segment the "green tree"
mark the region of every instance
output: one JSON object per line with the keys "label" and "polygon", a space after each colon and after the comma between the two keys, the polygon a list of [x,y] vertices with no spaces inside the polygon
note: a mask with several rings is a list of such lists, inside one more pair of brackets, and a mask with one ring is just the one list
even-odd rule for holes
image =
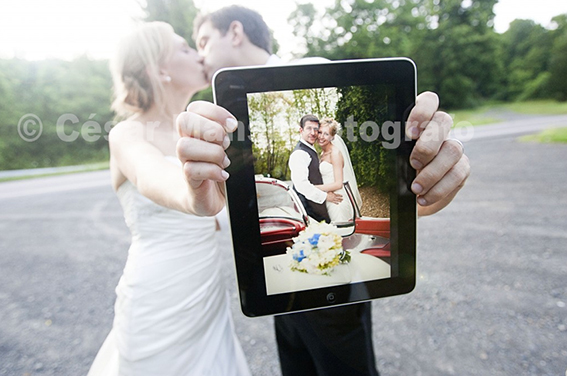
{"label": "green tree", "polygon": [[413,58],[417,62],[420,90],[435,90],[441,95],[443,106],[452,108],[472,106],[482,98],[494,96],[501,86],[503,66],[498,58],[500,50],[497,35],[493,29],[493,6],[498,0],[337,0],[334,6],[326,10],[325,15],[318,15],[311,5],[300,5],[290,17],[295,34],[306,41],[306,55],[311,56],[319,55],[333,59],[402,56]]}
{"label": "green tree", "polygon": [[278,92],[276,93],[263,93],[258,95],[252,96],[248,99],[248,104],[250,112],[250,126],[254,147],[253,151],[256,159],[255,164],[255,172],[259,174],[269,175],[272,177],[284,180],[289,179],[289,170],[287,164],[290,153],[290,149],[286,142],[287,129],[289,124],[282,124],[280,115],[286,114],[285,110],[287,102],[283,93]]}
{"label": "green tree", "polygon": [[177,34],[186,39],[191,46],[195,46],[192,36],[193,30],[193,22],[198,13],[198,11],[194,4],[193,0],[146,0],[145,6],[141,4],[142,9],[144,10],[146,14],[144,20],[147,21],[162,21],[171,24]]}
{"label": "green tree", "polygon": [[317,14],[314,7],[309,4],[299,5],[295,11],[290,15],[289,20],[294,29],[294,33],[305,40],[307,49],[306,56],[323,56],[331,59],[381,57],[403,55],[408,55],[412,37],[425,28],[425,14],[419,11],[418,5],[414,1],[396,0],[337,0],[334,6],[327,9],[323,15]]}
{"label": "green tree", "polygon": [[502,36],[504,61],[508,72],[506,79],[506,89],[501,98],[512,100],[522,100],[536,98],[549,97],[549,55],[553,42],[549,31],[531,20],[523,20],[517,19],[512,22],[509,28]]}
{"label": "green tree", "polygon": [[[94,61],[82,57],[70,62],[61,60],[29,61],[16,59],[0,60],[0,90],[8,92],[0,108],[0,138],[2,142],[0,146],[0,169],[10,169],[43,167],[84,163],[104,160],[108,158],[108,146],[105,137],[109,129],[104,127],[113,117],[109,109],[111,86],[111,80],[106,61]],[[43,129],[42,136],[32,142],[27,142],[20,137],[18,123],[26,114],[33,114],[42,121]],[[61,128],[65,135],[76,135],[72,141],[66,142],[61,139]],[[57,126],[58,120],[66,116],[74,121],[67,121],[63,128]]]}
{"label": "green tree", "polygon": [[412,48],[412,54],[418,67],[420,90],[432,90],[439,93],[443,107],[452,108],[472,107],[482,99],[495,96],[501,86],[503,66],[499,58],[500,51],[498,37],[493,28],[493,7],[497,0],[471,0],[467,2],[459,0],[434,0],[426,2],[425,6],[428,10],[429,22],[427,32],[420,35],[422,39],[416,39]]}
{"label": "green tree", "polygon": [[552,33],[553,44],[551,50],[549,68],[550,75],[549,82],[550,95],[561,101],[567,101],[567,13],[553,18],[553,21],[557,24],[557,28]]}
{"label": "green tree", "polygon": [[335,89],[306,89],[302,90],[293,90],[293,107],[297,110],[296,114],[298,122],[303,115],[310,114],[316,115],[318,118],[331,117],[334,115],[335,104],[338,98]]}
{"label": "green tree", "polygon": [[[389,119],[388,115],[392,113],[392,102],[393,94],[387,86],[359,86],[339,88],[339,100],[336,108],[335,119],[344,126],[342,136],[349,150],[352,163],[357,179],[357,183],[361,186],[369,186],[376,187],[383,192],[388,192],[395,186],[395,172],[393,168],[394,164],[395,152],[384,148],[379,138],[372,142],[366,142],[372,140],[373,134],[368,134],[370,127],[366,131],[366,135],[370,138],[362,139],[361,129],[365,122],[372,122],[377,125],[382,124]],[[383,103],[384,105],[378,107],[375,103]]]}

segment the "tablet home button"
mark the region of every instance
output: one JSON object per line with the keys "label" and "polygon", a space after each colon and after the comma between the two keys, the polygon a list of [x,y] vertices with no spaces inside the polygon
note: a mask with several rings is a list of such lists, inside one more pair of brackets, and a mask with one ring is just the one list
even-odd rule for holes
{"label": "tablet home button", "polygon": [[327,296],[327,300],[329,303],[333,303],[335,301],[336,297],[334,293],[329,293]]}

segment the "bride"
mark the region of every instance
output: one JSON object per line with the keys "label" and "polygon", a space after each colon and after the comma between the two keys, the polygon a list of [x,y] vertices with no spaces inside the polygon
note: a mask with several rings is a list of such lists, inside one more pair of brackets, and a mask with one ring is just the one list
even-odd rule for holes
{"label": "bride", "polygon": [[318,143],[322,150],[320,161],[320,170],[324,184],[315,186],[326,192],[331,191],[343,196],[343,200],[338,204],[326,203],[327,210],[332,222],[343,222],[352,220],[354,214],[352,206],[343,187],[343,182],[348,181],[353,192],[356,203],[360,209],[362,202],[358,189],[356,179],[348,151],[344,142],[337,133],[339,129],[339,125],[334,119],[328,118],[320,120]]}
{"label": "bride", "polygon": [[168,24],[160,22],[142,24],[134,33],[123,40],[111,64],[115,95],[113,109],[126,120],[116,125],[109,134],[111,180],[124,212],[125,220],[132,234],[132,241],[123,273],[116,288],[115,316],[112,328],[90,369],[89,376],[132,375],[182,375],[241,376],[250,374],[244,355],[235,334],[228,304],[228,296],[219,268],[221,262],[216,243],[216,222],[214,217],[200,217],[193,215],[200,199],[191,194],[179,160],[176,156],[176,146],[179,136],[174,123],[175,115],[183,112],[191,96],[208,85],[200,57]]}

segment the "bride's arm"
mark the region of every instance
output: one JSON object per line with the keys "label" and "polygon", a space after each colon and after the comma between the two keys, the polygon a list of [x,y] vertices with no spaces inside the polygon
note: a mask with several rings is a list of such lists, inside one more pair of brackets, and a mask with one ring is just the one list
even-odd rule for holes
{"label": "bride's arm", "polygon": [[127,121],[119,124],[113,128],[109,135],[109,143],[112,159],[118,169],[137,189],[142,195],[162,206],[182,212],[196,214],[195,205],[196,198],[191,191],[180,167],[166,160],[162,152],[144,138],[145,129],[143,124]]}
{"label": "bride's arm", "polygon": [[334,177],[334,181],[331,183],[319,185],[314,186],[321,190],[327,192],[333,192],[338,190],[343,187],[343,173],[344,161],[343,157],[341,153],[338,149],[334,148],[331,154],[331,163],[333,167]]}

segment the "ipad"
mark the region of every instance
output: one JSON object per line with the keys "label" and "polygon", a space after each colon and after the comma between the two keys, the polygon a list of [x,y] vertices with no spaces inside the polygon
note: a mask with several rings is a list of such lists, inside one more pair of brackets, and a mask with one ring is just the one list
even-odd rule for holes
{"label": "ipad", "polygon": [[404,58],[320,62],[304,64],[223,69],[213,79],[214,102],[233,113],[239,123],[227,152],[232,164],[227,169],[230,175],[226,183],[226,195],[241,307],[244,314],[251,317],[295,312],[355,303],[410,292],[416,284],[416,198],[409,188],[416,174],[408,162],[414,143],[405,134],[405,122],[416,99],[416,67],[411,60]]}

